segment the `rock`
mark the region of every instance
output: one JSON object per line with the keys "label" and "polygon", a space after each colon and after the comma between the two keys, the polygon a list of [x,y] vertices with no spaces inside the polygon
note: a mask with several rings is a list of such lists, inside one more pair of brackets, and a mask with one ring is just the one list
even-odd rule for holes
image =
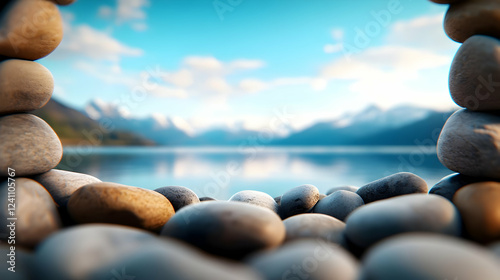
{"label": "rock", "polygon": [[201,197],[200,199],[199,197],[200,202],[209,201],[215,201],[217,200],[211,197]]}
{"label": "rock", "polygon": [[19,0],[12,1],[0,12],[0,55],[9,57],[33,60],[39,59],[49,54],[58,46],[62,39],[63,33],[63,27],[62,20],[57,7],[54,3],[47,1]]}
{"label": "rock", "polygon": [[475,35],[466,40],[457,52],[452,63],[449,78],[449,86],[451,95],[453,99],[459,106],[476,111],[500,110],[500,90],[497,79],[500,75],[500,40],[491,37],[480,35]]}
{"label": "rock", "polygon": [[353,186],[340,186],[338,187],[334,187],[328,190],[326,194],[327,196],[337,191],[343,190],[348,191],[355,192],[360,188]]}
{"label": "rock", "polygon": [[388,237],[399,234],[413,232],[427,232],[445,234],[455,236],[460,236],[462,226],[459,213],[455,207],[451,202],[440,196],[429,194],[414,194],[389,199],[376,202],[359,208],[352,213],[347,219],[345,234],[347,239],[360,248],[367,248],[379,241]]}
{"label": "rock", "polygon": [[367,204],[375,201],[408,194],[423,193],[427,193],[428,189],[427,184],[422,178],[414,174],[406,172],[400,172],[372,182],[358,189],[356,192],[363,200]]}
{"label": "rock", "polygon": [[75,2],[77,0],[54,0],[56,4],[61,5],[69,5]]}
{"label": "rock", "polygon": [[[106,265],[111,264],[119,260],[140,253],[143,248],[152,243],[157,244],[158,240],[149,232],[133,228],[116,225],[83,225],[69,228],[58,232],[47,239],[36,249],[35,260],[34,274],[38,276],[37,279],[43,279],[62,280],[67,279],[78,280],[89,279],[90,275]],[[115,269],[120,272],[121,266]]]}
{"label": "rock", "polygon": [[85,185],[102,181],[90,175],[80,173],[61,170],[53,169],[45,173],[33,177],[33,179],[39,182],[50,194],[58,206],[66,207],[70,197],[76,190]]}
{"label": "rock", "polygon": [[445,16],[444,23],[444,28],[448,36],[455,41],[462,43],[470,37],[474,35],[485,35],[500,38],[500,29],[497,23],[500,23],[500,6],[498,1],[483,0],[463,1],[457,1],[451,4]]}
{"label": "rock", "polygon": [[280,215],[283,220],[291,216],[299,214],[305,213],[315,206],[315,205],[319,199],[319,190],[315,186],[311,185],[303,185],[293,188],[282,195],[281,199],[280,210]]}
{"label": "rock", "polygon": [[49,70],[40,64],[35,62],[15,59],[9,59],[0,62],[0,98],[2,101],[0,104],[0,114],[9,114],[19,112],[26,112],[38,109],[44,106],[50,100],[54,87],[54,83],[52,75]]}
{"label": "rock", "polygon": [[62,146],[60,141],[55,133],[49,125],[41,119],[33,115],[27,114],[17,114],[0,117],[0,153],[2,156],[0,158],[0,176],[8,176],[7,171],[9,167],[15,169],[17,176],[24,176],[37,174],[46,172],[53,168],[58,164],[62,157]]}
{"label": "rock", "polygon": [[333,193],[318,202],[314,209],[314,213],[319,213],[328,215],[340,220],[344,221],[350,213],[356,209],[364,204],[363,199],[359,195],[351,191],[341,190]]}
{"label": "rock", "polygon": [[[34,247],[40,242],[60,228],[61,223],[54,202],[48,192],[37,182],[26,178],[15,177],[15,181],[4,181],[0,186],[0,218],[7,224],[0,228],[0,238],[5,241],[8,241],[8,236],[12,236],[13,232],[6,225],[11,223],[6,219],[13,217],[17,218],[15,222],[15,246],[22,246],[30,248]],[[9,209],[14,208],[10,204],[15,203],[15,216],[11,216]],[[8,198],[16,198],[13,201]]]}
{"label": "rock", "polygon": [[281,204],[281,196],[278,196],[274,198],[275,201],[278,205],[279,207]]}
{"label": "rock", "polygon": [[453,200],[462,217],[466,233],[474,240],[479,242],[486,243],[496,241],[500,241],[500,182],[481,182],[471,184],[464,187],[457,192]]}
{"label": "rock", "polygon": [[277,247],[282,243],[285,237],[285,228],[279,217],[272,211],[266,208],[244,203],[216,201],[216,202],[203,203],[186,206],[178,212],[162,229],[161,235],[176,238],[198,247],[212,254],[233,258],[241,258],[255,251]]}
{"label": "rock", "polygon": [[170,202],[162,195],[156,192],[136,187],[127,186],[114,183],[102,182],[85,185],[75,191],[68,202],[67,206],[69,214],[76,222],[83,223],[108,223],[126,225],[153,231],[159,231],[164,224],[175,214],[174,210]]}
{"label": "rock", "polygon": [[[31,275],[31,269],[29,269],[33,267],[33,255],[29,252],[15,245],[9,245],[7,243],[3,244],[0,244],[0,261],[3,265],[0,271],[0,279],[11,280],[24,280],[35,279],[35,275]],[[9,270],[12,266],[13,271]]]}
{"label": "rock", "polygon": [[228,201],[236,201],[248,203],[258,206],[264,207],[269,209],[277,213],[278,209],[278,205],[274,199],[269,195],[263,192],[248,190],[244,190],[246,191],[241,191],[233,195]]}
{"label": "rock", "polygon": [[327,195],[323,194],[320,193],[319,196],[318,202],[323,199],[327,197]]}
{"label": "rock", "polygon": [[306,238],[315,239],[319,238],[326,241],[339,244],[343,243],[343,232],[345,228],[345,223],[337,219],[327,215],[321,214],[299,214],[286,219],[283,221],[286,231],[286,241],[290,241],[298,239],[302,239]]}
{"label": "rock", "polygon": [[428,193],[439,195],[451,201],[456,192],[464,186],[469,184],[478,182],[483,181],[489,181],[488,179],[468,176],[458,173],[454,173],[443,178],[430,189]]}
{"label": "rock", "polygon": [[357,262],[350,254],[340,247],[318,239],[316,240],[300,240],[288,243],[273,251],[259,253],[251,257],[247,262],[258,271],[268,280],[295,279],[324,280],[336,279],[349,280],[353,280],[357,279],[358,273],[358,266]]}
{"label": "rock", "polygon": [[192,204],[199,203],[200,201],[198,197],[194,192],[187,188],[182,186],[166,186],[168,187],[163,187],[153,190],[159,193],[166,197],[170,202],[174,208],[176,212],[185,206]]}
{"label": "rock", "polygon": [[234,263],[203,254],[186,245],[171,239],[164,238],[162,242],[158,242],[144,247],[138,252],[123,259],[113,263],[93,273],[91,280],[105,280],[116,279],[116,271],[120,276],[120,272],[131,277],[126,279],[164,280],[167,279],[177,280],[186,279],[203,279],[232,280],[236,279],[249,280],[261,280],[260,276],[254,271],[248,267],[238,263]]}
{"label": "rock", "polygon": [[463,109],[456,112],[448,119],[443,128],[440,135],[437,146],[438,157],[442,164],[453,171],[469,176],[482,177],[500,178],[500,148],[497,144],[500,140],[500,115],[469,111],[471,110]]}
{"label": "rock", "polygon": [[437,279],[482,280],[496,280],[500,274],[500,268],[491,253],[481,247],[465,241],[445,236],[428,234],[406,234],[386,240],[373,248],[364,259],[360,280],[379,280],[394,279],[417,280]]}

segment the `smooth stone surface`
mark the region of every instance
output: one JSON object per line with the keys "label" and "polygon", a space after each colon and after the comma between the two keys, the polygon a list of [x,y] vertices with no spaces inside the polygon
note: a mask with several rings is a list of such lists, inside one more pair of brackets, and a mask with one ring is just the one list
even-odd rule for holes
{"label": "smooth stone surface", "polygon": [[465,230],[468,236],[476,241],[486,243],[496,241],[500,241],[500,182],[482,182],[468,185],[458,191],[454,197],[453,201],[460,212],[463,220]]}
{"label": "smooth stone surface", "polygon": [[360,188],[353,186],[340,186],[338,187],[334,187],[328,190],[326,193],[327,196],[337,191],[343,190],[348,191],[355,192]]}
{"label": "smooth stone surface", "polygon": [[153,231],[159,231],[164,224],[175,214],[174,210],[170,202],[162,195],[156,192],[136,187],[127,186],[114,183],[101,182],[86,185],[75,191],[71,197],[67,205],[68,211],[70,215],[76,222],[83,223],[108,223],[126,225]]}
{"label": "smooth stone surface", "polygon": [[163,187],[153,190],[159,193],[166,197],[170,202],[174,208],[176,212],[185,206],[192,204],[199,203],[200,201],[197,195],[191,190],[185,187],[181,186],[167,186]]}
{"label": "smooth stone surface", "polygon": [[39,182],[50,194],[58,206],[62,207],[66,207],[70,197],[76,190],[85,185],[93,183],[101,182],[101,180],[90,175],[75,172],[53,169],[47,172],[33,177],[33,179]]}
{"label": "smooth stone surface", "polygon": [[496,0],[462,0],[455,3],[451,4],[445,16],[444,23],[444,28],[448,36],[455,41],[462,43],[470,37],[474,35],[485,35],[500,38],[500,28],[498,24],[500,21],[500,2]]}
{"label": "smooth stone surface", "polygon": [[356,192],[363,200],[367,204],[376,201],[393,197],[410,194],[421,193],[427,193],[428,189],[427,183],[420,177],[414,174],[406,172],[401,172],[380,179],[367,184],[358,189]]}
{"label": "smooth stone surface", "polygon": [[215,201],[217,200],[211,197],[201,197],[200,199],[199,197],[200,202],[209,201]]}
{"label": "smooth stone surface", "polygon": [[281,196],[278,196],[274,198],[274,199],[278,206],[282,205],[281,204]]}
{"label": "smooth stone surface", "polygon": [[[30,269],[33,265],[33,255],[29,252],[15,245],[9,245],[6,243],[4,244],[0,244],[0,261],[2,264],[2,269],[0,269],[0,279],[11,280],[24,280],[35,279],[34,275],[31,275],[31,269]],[[7,269],[14,265],[14,272]],[[15,250],[11,250],[11,246],[13,246]],[[13,256],[16,259],[12,259]]]}
{"label": "smooth stone surface", "polygon": [[16,0],[18,1],[12,1],[0,12],[0,55],[10,57],[32,60],[39,59],[49,54],[58,46],[62,39],[63,33],[63,25],[61,16],[56,5],[50,1]]}
{"label": "smooth stone surface", "polygon": [[260,253],[253,256],[246,261],[263,275],[266,280],[298,279],[321,280],[341,279],[344,280],[353,280],[357,279],[358,273],[358,263],[349,253],[340,247],[330,243],[318,239],[316,240],[300,240],[288,243],[273,251]]}
{"label": "smooth stone surface", "polygon": [[360,248],[367,248],[379,241],[388,237],[399,234],[413,232],[427,232],[445,234],[455,236],[460,236],[462,227],[459,212],[451,202],[440,196],[429,194],[413,194],[380,201],[361,207],[353,212],[347,219],[345,234],[348,240]]}
{"label": "smooth stone surface", "polygon": [[38,109],[44,106],[50,100],[54,87],[54,83],[52,75],[48,69],[38,63],[30,61],[14,59],[9,59],[4,61],[0,62],[0,101],[0,114],[9,114],[19,112],[26,112]]}
{"label": "smooth stone surface", "polygon": [[467,185],[470,184],[482,181],[489,181],[488,179],[468,176],[458,173],[454,173],[443,178],[430,189],[428,193],[439,195],[451,201],[452,201],[453,197],[458,190]]}
{"label": "smooth stone surface", "polygon": [[286,242],[298,239],[303,239],[307,238],[311,239],[315,239],[319,238],[333,243],[340,244],[343,242],[343,234],[345,227],[345,223],[337,219],[327,215],[321,214],[299,214],[286,219],[283,221],[286,231]]}
{"label": "smooth stone surface", "polygon": [[439,235],[425,234],[408,234],[392,238],[377,245],[367,255],[364,259],[360,280],[383,280],[394,279],[417,280],[428,280],[432,279],[441,280],[447,279],[452,280],[498,280],[500,273],[500,268],[493,255],[483,248],[474,244],[458,239]]}
{"label": "smooth stone surface", "polygon": [[[107,265],[115,262],[122,258],[137,254],[146,246],[150,243],[157,244],[155,236],[148,232],[138,229],[116,225],[93,224],[72,227],[58,232],[47,239],[37,248],[35,257],[36,265],[33,270],[39,279],[63,280],[67,279],[78,280],[88,279],[92,273]],[[119,271],[123,268],[119,267],[115,269]]]}
{"label": "smooth stone surface", "polygon": [[319,191],[316,186],[306,184],[293,188],[282,195],[281,200],[279,212],[282,219],[285,219],[291,216],[299,214],[305,213],[315,206],[319,199]]}
{"label": "smooth stone surface", "polygon": [[451,66],[449,78],[449,85],[451,96],[457,105],[472,110],[477,111],[500,110],[500,88],[498,85],[498,77],[500,77],[500,40],[495,38],[481,35],[475,35],[466,40],[457,52]]}
{"label": "smooth stone surface", "polygon": [[341,190],[333,193],[318,202],[314,208],[314,213],[319,213],[328,215],[340,220],[343,221],[346,219],[349,214],[359,207],[364,206],[364,201],[359,195],[351,191]]}
{"label": "smooth stone surface", "polygon": [[235,202],[215,201],[186,206],[174,215],[161,231],[161,235],[168,236],[181,240],[198,247],[212,254],[233,258],[241,258],[255,251],[277,247],[285,240],[285,227],[277,214],[266,208],[239,202]]}
{"label": "smooth stone surface", "polygon": [[231,280],[237,279],[246,280],[258,280],[262,279],[257,273],[248,267],[241,264],[215,258],[209,255],[203,254],[191,247],[172,239],[162,238],[161,242],[145,246],[138,252],[123,259],[106,266],[93,274],[90,280],[105,280],[116,279],[116,275],[125,275],[131,278],[121,278],[121,279],[168,280],[196,279]]}
{"label": "smooth stone surface", "polygon": [[60,161],[62,157],[62,146],[60,140],[50,126],[43,120],[33,115],[27,114],[17,114],[0,117],[0,176],[8,176],[7,171],[9,167],[15,169],[17,176],[23,176],[39,174],[46,172],[55,167]]}
{"label": "smooth stone surface", "polygon": [[500,178],[500,147],[498,144],[500,141],[500,115],[488,113],[474,112],[464,109],[457,111],[448,119],[443,128],[440,135],[437,146],[437,151],[438,157],[442,164],[451,170],[469,176],[483,177]]}
{"label": "smooth stone surface", "polygon": [[[15,223],[15,238],[16,246],[33,247],[60,228],[61,222],[55,204],[50,195],[39,183],[31,179],[15,177],[14,185],[10,182],[11,186],[15,186],[15,216],[17,220]],[[0,238],[5,241],[10,234],[10,230],[7,226],[7,218],[12,217],[8,209],[13,201],[8,201],[9,196],[8,181],[3,181],[0,186],[0,217],[6,224],[0,228]]]}
{"label": "smooth stone surface", "polygon": [[500,263],[500,242],[498,242],[493,244],[489,247],[490,249],[493,253],[494,254],[496,255]]}
{"label": "smooth stone surface", "polygon": [[241,191],[233,195],[229,200],[230,201],[250,203],[251,204],[269,209],[277,213],[278,209],[278,205],[274,199],[274,198],[267,194],[263,192],[250,190],[244,190],[246,191]]}

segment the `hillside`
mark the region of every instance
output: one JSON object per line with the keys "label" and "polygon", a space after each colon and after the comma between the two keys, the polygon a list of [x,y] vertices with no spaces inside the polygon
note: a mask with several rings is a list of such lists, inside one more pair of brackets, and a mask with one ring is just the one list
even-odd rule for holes
{"label": "hillside", "polygon": [[[45,120],[54,130],[60,138],[63,145],[93,145],[98,146],[103,145],[108,146],[115,145],[119,146],[128,145],[154,145],[154,142],[136,134],[129,132],[108,129],[107,130],[97,122],[89,118],[80,112],[67,106],[66,106],[52,98],[43,108],[33,111],[32,114],[36,115]],[[108,127],[112,128],[109,124]]]}

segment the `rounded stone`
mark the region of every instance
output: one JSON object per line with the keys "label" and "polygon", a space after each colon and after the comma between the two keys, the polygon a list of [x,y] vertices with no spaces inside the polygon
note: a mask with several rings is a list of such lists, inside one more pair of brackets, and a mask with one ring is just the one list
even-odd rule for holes
{"label": "rounded stone", "polygon": [[500,115],[489,113],[473,112],[465,108],[454,113],[446,122],[441,132],[437,145],[437,151],[438,157],[442,164],[451,170],[469,176],[481,177],[500,178],[500,146],[496,143],[500,142]]}
{"label": "rounded stone", "polygon": [[55,167],[60,161],[62,157],[62,146],[60,140],[50,126],[43,120],[33,115],[27,114],[18,114],[0,117],[0,153],[2,156],[0,158],[0,176],[8,176],[7,171],[9,167],[15,169],[17,176],[23,176],[39,174],[46,172]]}
{"label": "rounded stone", "polygon": [[33,177],[33,179],[39,182],[50,194],[58,206],[62,207],[66,207],[70,197],[76,190],[83,186],[88,184],[101,182],[101,180],[90,175],[75,172],[53,169],[47,172]]}
{"label": "rounded stone", "polygon": [[327,215],[321,214],[308,214],[299,214],[286,219],[283,221],[286,231],[286,241],[290,241],[298,239],[303,239],[307,238],[311,239],[315,239],[319,238],[323,240],[338,244],[343,243],[343,234],[345,227],[345,223],[337,219]]}
{"label": "rounded stone", "polygon": [[55,0],[55,3],[59,5],[68,5],[72,4],[77,0]]}
{"label": "rounded stone", "polygon": [[178,212],[170,220],[162,229],[161,235],[176,238],[198,247],[210,253],[231,258],[241,258],[255,251],[277,247],[282,243],[285,237],[285,228],[282,222],[276,213],[268,209],[245,203],[235,202],[216,201],[191,205],[185,207]]}
{"label": "rounded stone", "polygon": [[440,235],[426,234],[405,234],[380,243],[369,252],[364,259],[360,280],[379,280],[394,279],[417,280],[431,279],[490,280],[496,280],[500,274],[500,267],[492,254],[480,246],[458,239]]}
{"label": "rounded stone", "polygon": [[444,21],[444,28],[448,36],[453,40],[462,43],[470,37],[474,35],[485,35],[500,38],[500,28],[498,24],[500,21],[500,2],[488,0],[465,0],[463,1],[456,1],[456,3],[452,3],[446,13]]}
{"label": "rounded stone", "polygon": [[274,198],[267,194],[259,191],[245,190],[246,191],[241,191],[233,195],[229,200],[230,201],[250,203],[251,204],[267,208],[277,213],[278,209],[278,205],[274,199]]}
{"label": "rounded stone", "polygon": [[299,240],[287,243],[274,251],[258,253],[246,261],[266,278],[265,279],[273,280],[282,279],[298,279],[321,280],[339,279],[346,280],[353,280],[358,279],[358,263],[349,253],[340,247],[317,238],[317,240]]}
{"label": "rounded stone", "polygon": [[200,199],[199,197],[200,202],[209,201],[215,201],[217,200],[211,197],[201,197]]}
{"label": "rounded stone", "polygon": [[167,186],[163,187],[153,190],[159,193],[166,197],[170,202],[174,208],[176,212],[185,206],[192,204],[199,203],[200,201],[197,195],[191,190],[185,187],[181,186]]}
{"label": "rounded stone", "polygon": [[457,105],[472,110],[477,111],[500,110],[500,94],[498,86],[498,77],[500,77],[500,40],[495,38],[481,35],[475,35],[466,40],[456,53],[451,66],[449,78],[449,85],[451,96]]}
{"label": "rounded stone", "polygon": [[420,177],[414,174],[406,172],[401,172],[380,179],[372,182],[359,188],[356,192],[363,200],[367,204],[372,202],[397,196],[419,193],[428,193],[428,188],[427,183]]}
{"label": "rounded stone", "polygon": [[500,241],[500,182],[481,182],[471,184],[464,187],[457,192],[453,200],[462,217],[465,230],[468,236],[474,240],[479,242],[486,243],[496,241]]}
{"label": "rounded stone", "polygon": [[429,194],[434,194],[439,195],[451,201],[452,201],[453,197],[458,190],[467,185],[470,184],[482,181],[489,181],[487,178],[473,177],[457,173],[454,173],[443,178],[437,183],[429,190]]}
{"label": "rounded stone", "polygon": [[281,196],[278,196],[274,198],[274,199],[278,206],[282,205],[281,204]]}
{"label": "rounded stone", "polygon": [[[55,280],[72,279],[88,279],[92,273],[107,265],[115,262],[122,258],[137,254],[146,246],[150,243],[158,244],[154,235],[146,231],[128,227],[116,225],[106,225],[98,224],[96,225],[84,225],[72,227],[58,232],[47,239],[37,248],[35,256],[35,266],[33,270],[38,277],[37,279],[51,279]],[[119,267],[115,269],[119,271],[123,268]]]}
{"label": "rounded stone", "polygon": [[8,57],[18,58],[30,60],[35,60],[44,57],[50,53],[58,46],[62,39],[63,35],[63,26],[62,19],[57,6],[53,2],[49,1],[18,0],[12,1],[0,12],[0,55]]}
{"label": "rounded stone", "polygon": [[[7,225],[11,223],[7,218],[17,217],[15,224],[15,245],[27,247],[31,248],[34,247],[48,236],[60,229],[61,223],[55,204],[50,195],[40,184],[33,180],[26,178],[15,177],[15,181],[9,180],[4,181],[0,186],[0,216],[6,224],[0,228],[0,239],[7,241],[8,237],[12,235],[11,229]],[[10,209],[14,209],[14,216],[10,215]],[[9,198],[13,198],[13,194],[16,200],[10,201]],[[15,203],[15,209],[11,204]]]}
{"label": "rounded stone", "polygon": [[334,187],[328,190],[326,193],[327,196],[337,191],[343,190],[348,191],[355,192],[360,188],[353,186],[340,186],[338,187]]}
{"label": "rounded stone", "polygon": [[372,203],[355,210],[347,219],[345,234],[347,239],[355,245],[361,248],[367,248],[376,243],[386,238],[399,234],[413,232],[427,232],[445,234],[455,236],[460,236],[462,226],[459,212],[451,202],[440,196],[428,194],[416,194],[392,198]]}
{"label": "rounded stone", "polygon": [[[0,279],[11,280],[25,280],[36,279],[35,275],[31,275],[32,272],[31,269],[33,266],[33,260],[34,256],[28,251],[24,250],[18,246],[13,245],[9,245],[6,243],[2,243],[0,246],[0,261],[3,265],[0,271]],[[9,270],[12,266],[13,271]]]}
{"label": "rounded stone", "polygon": [[38,109],[44,106],[50,100],[54,87],[54,83],[52,75],[49,70],[40,64],[35,62],[15,59],[10,59],[0,62],[0,98],[2,101],[0,104],[0,114],[9,114],[19,112],[26,112]]}
{"label": "rounded stone", "polygon": [[359,195],[351,191],[341,190],[333,193],[318,202],[314,208],[314,213],[319,213],[328,215],[340,220],[343,221],[346,219],[349,214],[359,207],[364,205],[364,201]]}
{"label": "rounded stone", "polygon": [[306,184],[291,189],[282,195],[280,203],[280,207],[279,211],[282,219],[285,219],[291,216],[308,212],[312,208],[315,206],[319,199],[319,191],[316,186]]}
{"label": "rounded stone", "polygon": [[70,198],[67,205],[68,211],[71,217],[78,223],[108,223],[126,225],[153,231],[159,231],[164,224],[173,216],[175,212],[170,202],[162,195],[153,191],[140,188],[105,182],[99,182],[86,185],[76,190]]}
{"label": "rounded stone", "polygon": [[[121,272],[135,279],[160,280],[170,279],[174,280],[189,279],[203,279],[232,280],[236,279],[247,280],[261,280],[257,273],[247,266],[237,263],[215,258],[212,256],[204,254],[191,247],[172,239],[162,238],[161,242],[157,242],[153,244],[145,246],[138,252],[125,258],[106,266],[94,273],[89,279],[94,280],[105,280],[116,279],[116,273],[113,271]],[[116,268],[122,268],[122,271]]]}

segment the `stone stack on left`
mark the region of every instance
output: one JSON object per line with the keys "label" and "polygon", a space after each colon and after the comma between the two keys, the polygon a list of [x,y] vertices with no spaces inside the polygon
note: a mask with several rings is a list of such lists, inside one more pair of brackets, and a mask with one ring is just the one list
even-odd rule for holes
{"label": "stone stack on left", "polygon": [[63,150],[59,138],[50,126],[43,120],[29,113],[44,106],[50,100],[54,87],[54,83],[51,71],[34,61],[48,55],[59,45],[63,36],[63,25],[57,4],[68,4],[73,1],[10,0],[0,3],[0,217],[2,221],[9,221],[8,218],[17,218],[10,228],[3,225],[0,230],[0,240],[8,242],[15,235],[15,245],[19,247],[32,248],[47,236],[61,227],[61,221],[53,198],[41,184],[31,178],[36,175],[44,173],[57,166],[61,159]]}

